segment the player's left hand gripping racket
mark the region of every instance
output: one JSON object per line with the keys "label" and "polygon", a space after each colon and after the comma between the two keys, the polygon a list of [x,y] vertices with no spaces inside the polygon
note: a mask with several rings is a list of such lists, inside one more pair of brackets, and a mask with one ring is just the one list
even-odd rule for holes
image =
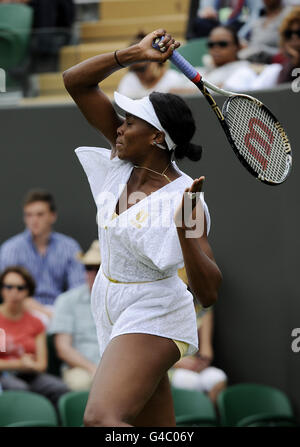
{"label": "player's left hand gripping racket", "polygon": [[[288,137],[281,124],[268,108],[260,101],[248,95],[230,92],[219,88],[205,80],[188,61],[175,50],[170,58],[173,64],[189,78],[198,88],[204,96],[215,113],[221,125],[234,152],[242,164],[251,174],[264,183],[271,185],[278,185],[284,182],[291,171],[292,163],[292,152]],[[206,87],[216,92],[224,95],[228,97],[224,104],[221,111]],[[159,49],[158,44],[162,38],[156,38],[153,44],[154,48]]]}

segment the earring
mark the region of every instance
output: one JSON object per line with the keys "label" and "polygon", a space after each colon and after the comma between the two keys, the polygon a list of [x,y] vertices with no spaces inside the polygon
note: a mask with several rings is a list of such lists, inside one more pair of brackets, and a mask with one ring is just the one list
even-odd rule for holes
{"label": "earring", "polygon": [[153,144],[162,149],[166,150],[166,146],[165,148],[162,144],[160,144],[154,141]]}

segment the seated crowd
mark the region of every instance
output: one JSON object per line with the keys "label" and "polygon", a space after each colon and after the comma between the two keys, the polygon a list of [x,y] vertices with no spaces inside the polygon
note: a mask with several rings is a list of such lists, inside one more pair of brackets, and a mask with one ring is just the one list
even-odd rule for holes
{"label": "seated crowd", "polygon": [[[300,53],[300,8],[298,0],[198,0],[192,0],[190,9],[193,13],[188,22],[186,33],[187,41],[182,42],[182,46],[189,45],[189,39],[207,40],[207,50],[204,56],[199,43],[199,59],[196,67],[205,78],[220,87],[238,92],[276,87],[277,84],[294,81],[298,74],[294,69],[299,67]],[[31,64],[30,70],[34,73],[38,72],[58,70],[58,63],[55,69],[46,63],[43,69],[43,60],[53,56],[58,62],[60,47],[82,43],[75,30],[78,17],[76,13],[77,4],[72,0],[0,0],[0,3],[22,3],[31,7],[33,11],[32,33],[30,46]],[[188,94],[198,93],[191,83],[168,62],[161,64],[150,62],[132,65],[121,81],[118,89],[121,93],[133,98],[139,98],[154,91]],[[131,43],[136,43],[142,38],[143,32],[139,31]],[[191,7],[198,2],[196,10]],[[95,16],[95,21],[100,18]]]}
{"label": "seated crowd", "polygon": [[[283,0],[263,0],[256,3],[260,6],[256,19],[247,24],[247,31],[246,35],[239,33],[244,27],[237,26],[236,22],[228,19],[225,23],[219,20],[201,17],[197,17],[196,22],[201,24],[203,33],[199,41],[199,61],[196,68],[206,80],[223,89],[237,92],[273,88],[282,83],[291,82],[296,79],[298,73],[297,69],[300,65],[300,6],[289,6],[284,4]],[[179,94],[200,94],[198,89],[182,74],[172,69],[170,63],[160,64],[151,62],[132,65],[119,84],[118,91],[132,98],[137,99],[154,91],[168,92]],[[206,41],[207,49],[205,54],[200,50],[203,37]],[[203,24],[205,21],[209,22],[208,31],[204,32],[206,28]],[[189,45],[189,41],[182,47]]]}
{"label": "seated crowd", "polygon": [[[194,21],[195,36],[207,37],[208,53],[199,64],[199,71],[208,80],[220,87],[234,91],[242,91],[272,88],[281,83],[291,82],[297,75],[293,70],[299,66],[300,58],[300,8],[299,3],[292,0],[264,0],[231,2],[225,1],[200,0],[198,14]],[[245,21],[241,21],[246,6],[248,15]],[[224,16],[224,10],[227,10],[228,14]],[[233,8],[228,8],[231,4]]]}

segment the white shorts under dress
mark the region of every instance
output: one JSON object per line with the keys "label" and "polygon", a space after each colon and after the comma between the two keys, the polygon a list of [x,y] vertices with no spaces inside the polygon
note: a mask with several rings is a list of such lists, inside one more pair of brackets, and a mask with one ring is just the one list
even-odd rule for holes
{"label": "white shorts under dress", "polygon": [[[112,338],[122,334],[135,333],[145,333],[169,338],[187,343],[189,347],[185,355],[190,355],[198,351],[198,339],[196,317],[192,295],[176,272],[184,266],[182,251],[173,219],[175,211],[181,200],[184,190],[192,184],[193,179],[181,171],[173,161],[174,166],[182,175],[145,198],[138,197],[139,201],[118,216],[114,213],[117,202],[130,177],[133,167],[132,163],[121,160],[117,157],[110,159],[111,151],[105,148],[79,147],[75,151],[86,173],[97,208],[97,217],[100,249],[102,262],[92,289],[92,311],[96,326],[101,356]],[[201,198],[206,216],[208,233],[210,226],[210,216],[202,194]]]}

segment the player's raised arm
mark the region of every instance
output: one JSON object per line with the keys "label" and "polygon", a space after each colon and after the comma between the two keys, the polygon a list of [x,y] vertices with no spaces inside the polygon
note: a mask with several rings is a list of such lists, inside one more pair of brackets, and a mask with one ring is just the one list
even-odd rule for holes
{"label": "player's raised arm", "polygon": [[72,67],[63,73],[63,78],[66,89],[72,97],[83,114],[90,124],[100,131],[110,143],[112,148],[114,148],[117,134],[117,129],[122,123],[121,119],[117,114],[108,98],[99,87],[98,83],[120,68],[117,63],[114,57],[114,53],[108,53],[91,58]]}
{"label": "player's raised arm", "polygon": [[[133,63],[149,60],[163,62],[170,57],[174,49],[178,47],[179,43],[174,41],[170,35],[166,34],[165,30],[157,30],[147,35],[139,44],[133,45],[127,48],[93,57],[72,67],[64,72],[63,76],[65,87],[76,103],[90,124],[100,131],[108,140],[114,149],[117,133],[117,129],[122,123],[121,119],[115,111],[108,97],[103,93],[99,87],[99,83],[117,70],[127,66]],[[163,36],[165,37],[162,42],[165,47],[165,52],[156,51],[152,46],[153,38]]]}

